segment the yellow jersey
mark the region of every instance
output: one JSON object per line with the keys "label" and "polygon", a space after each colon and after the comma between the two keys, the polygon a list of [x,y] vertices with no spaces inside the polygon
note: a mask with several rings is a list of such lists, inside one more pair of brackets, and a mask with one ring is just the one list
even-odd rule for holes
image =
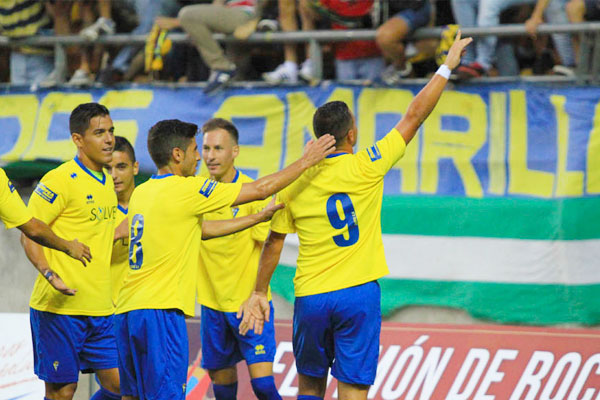
{"label": "yellow jersey", "polygon": [[383,179],[388,170],[403,156],[406,146],[404,140],[398,131],[394,129],[374,145],[355,154],[343,153],[332,154],[315,166],[304,172],[302,176],[278,194],[279,201],[285,203],[285,208],[274,215],[271,228],[275,233],[298,233],[300,246],[294,283],[296,296],[305,296],[338,290],[375,280],[389,273],[385,258],[381,232],[380,218],[383,192]]}
{"label": "yellow jersey", "polygon": [[[111,282],[112,302],[116,305],[118,294],[122,286],[129,269],[129,241],[127,237],[114,242],[112,252],[110,273],[111,275]],[[120,205],[118,205],[117,212],[116,227],[118,227],[127,217],[128,210]]]}
{"label": "yellow jersey", "polygon": [[0,167],[0,219],[5,225],[7,229],[22,225],[32,219],[31,213],[27,208],[16,190],[14,186],[8,178],[4,170]]}
{"label": "yellow jersey", "polygon": [[[269,223],[265,222],[240,232],[223,237],[202,241],[200,248],[200,266],[198,278],[197,302],[212,309],[224,312],[237,312],[240,306],[250,295],[254,289],[258,268],[258,264],[263,243],[266,239],[269,229]],[[259,212],[269,203],[270,199],[254,202],[232,207],[224,207],[216,211],[204,215],[204,220],[223,220],[243,217]],[[252,182],[253,180],[238,170],[232,183],[243,183]]]}
{"label": "yellow jersey", "polygon": [[129,202],[128,217],[130,229],[129,256],[129,270],[117,301],[117,314],[139,309],[180,309],[188,316],[194,316],[196,290],[203,214],[231,206],[241,191],[241,183],[230,184],[220,183],[200,177],[185,177],[167,174],[153,177],[135,189]]}
{"label": "yellow jersey", "polygon": [[66,296],[55,290],[42,275],[37,276],[29,306],[37,310],[67,315],[104,316],[112,314],[114,310],[111,298],[110,262],[117,217],[117,200],[112,177],[106,173],[102,173],[102,179],[98,178],[76,158],[64,163],[44,176],[31,196],[28,206],[33,216],[48,224],[55,234],[68,240],[77,239],[89,246],[93,258],[85,267],[78,261],[59,251],[43,248],[44,253],[50,267],[60,276],[67,286],[78,290],[74,296]]}

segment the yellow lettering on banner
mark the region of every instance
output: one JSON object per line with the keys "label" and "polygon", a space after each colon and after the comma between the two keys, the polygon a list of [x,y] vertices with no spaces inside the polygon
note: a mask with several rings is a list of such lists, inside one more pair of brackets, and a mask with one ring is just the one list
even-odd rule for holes
{"label": "yellow lettering on banner", "polygon": [[509,193],[516,194],[530,195],[540,197],[552,197],[554,182],[554,173],[532,170],[527,168],[527,109],[526,104],[525,91],[519,90],[510,91],[510,136],[509,159]]}
{"label": "yellow lettering on banner", "polygon": [[[304,132],[308,132],[313,139],[314,135],[312,125],[313,115],[317,108],[304,91],[288,93],[287,98],[289,113],[289,118],[286,136],[287,140],[285,160],[284,165],[287,166],[302,156],[304,145]],[[342,101],[346,103],[351,110],[354,110],[353,91],[350,89],[336,88],[325,102],[336,101]]]}
{"label": "yellow lettering on banner", "polygon": [[[436,193],[438,188],[439,160],[445,158],[451,158],[462,180],[466,196],[471,197],[483,197],[483,191],[481,183],[471,162],[474,156],[486,142],[487,110],[484,102],[479,95],[449,91],[443,93],[438,104],[424,123],[423,142],[423,154],[421,162],[421,192],[426,193]],[[469,128],[466,132],[442,130],[442,116],[461,116],[469,120]]]}
{"label": "yellow lettering on banner", "polygon": [[506,93],[502,92],[490,92],[490,129],[488,166],[489,174],[489,193],[499,195],[505,194],[506,186],[506,136],[505,132],[506,126]]}
{"label": "yellow lettering on banner", "polygon": [[[364,89],[361,93],[358,101],[359,117],[359,139],[358,144],[359,149],[367,148],[374,144],[376,136],[376,115],[383,113],[395,113],[404,114],[414,97],[411,91],[407,90],[393,89]],[[402,175],[400,192],[404,193],[416,193],[418,184],[418,170],[417,166],[420,141],[420,135],[417,134],[411,141],[406,150],[405,154],[395,165],[392,169],[400,170]],[[388,127],[391,130],[393,126]]]}
{"label": "yellow lettering on banner", "polygon": [[555,196],[577,196],[579,197],[583,195],[583,172],[579,171],[567,171],[567,164],[569,140],[569,117],[565,110],[566,96],[552,95],[550,100],[554,107],[556,113],[558,140],[557,181],[556,180]]}
{"label": "yellow lettering on banner", "polygon": [[50,92],[44,99],[40,107],[34,140],[29,150],[23,155],[23,159],[29,159],[44,158],[49,159],[64,160],[72,158],[76,152],[76,148],[71,139],[51,141],[48,140],[49,129],[54,113],[66,113],[70,114],[73,109],[80,104],[93,101],[90,93],[70,93]]}
{"label": "yellow lettering on banner", "polygon": [[588,194],[600,194],[600,101],[596,106],[594,116],[592,129],[590,132],[589,142],[587,147],[586,188]]}
{"label": "yellow lettering on banner", "polygon": [[258,175],[262,176],[276,172],[280,164],[282,137],[284,130],[284,104],[276,95],[249,95],[247,96],[233,96],[225,99],[221,106],[214,116],[230,120],[234,118],[258,118],[262,117],[266,120],[262,146],[240,145],[240,153],[236,160],[236,165],[241,168],[258,169]]}
{"label": "yellow lettering on banner", "polygon": [[[123,90],[121,91],[107,91],[103,97],[98,102],[106,106],[111,112],[116,109],[121,109],[125,108],[134,109],[147,109],[153,100],[153,90]],[[134,147],[139,131],[139,127],[136,120],[113,120],[115,128],[115,135],[122,136],[126,138]]]}
{"label": "yellow lettering on banner", "polygon": [[29,95],[12,95],[0,96],[0,118],[7,117],[14,117],[18,119],[20,126],[20,131],[17,141],[11,150],[1,156],[3,161],[13,161],[18,160],[32,140],[39,103],[35,95],[27,94]]}

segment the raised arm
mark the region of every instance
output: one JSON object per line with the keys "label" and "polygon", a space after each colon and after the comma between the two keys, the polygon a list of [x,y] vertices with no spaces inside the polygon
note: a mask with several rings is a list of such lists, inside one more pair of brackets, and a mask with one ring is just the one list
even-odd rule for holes
{"label": "raised arm", "polygon": [[419,127],[435,107],[447,83],[451,70],[455,68],[459,65],[461,56],[466,46],[472,42],[472,38],[461,39],[461,33],[459,29],[455,40],[449,51],[445,62],[422,90],[416,96],[409,106],[407,111],[403,117],[395,127],[401,134],[407,145],[416,133]]}
{"label": "raised arm", "polygon": [[207,240],[232,234],[249,228],[263,222],[269,221],[275,212],[283,208],[284,204],[275,204],[275,199],[273,199],[264,209],[257,213],[243,217],[226,220],[220,220],[202,221],[202,240]]}
{"label": "raised arm", "polygon": [[239,329],[240,334],[244,335],[252,328],[255,334],[261,334],[263,329],[264,321],[269,321],[270,315],[270,307],[268,299],[268,290],[270,281],[279,261],[286,235],[281,233],[270,231],[269,235],[264,244],[263,250],[260,258],[256,284],[254,291],[248,300],[243,304],[238,312],[237,317],[242,319]]}
{"label": "raised arm", "polygon": [[315,165],[328,155],[335,151],[335,138],[331,135],[327,134],[322,136],[316,141],[310,141],[305,148],[304,154],[301,158],[279,172],[266,176],[250,183],[244,183],[238,196],[233,205],[237,205],[259,200],[263,200],[283,189],[299,177],[305,171],[309,168]]}
{"label": "raised arm", "polygon": [[74,295],[78,290],[67,287],[58,274],[51,270],[46,258],[40,245],[34,242],[22,233],[21,238],[21,243],[29,260],[34,266],[38,270],[55,289],[66,295]]}
{"label": "raised arm", "polygon": [[17,227],[26,236],[40,245],[61,251],[65,253],[71,257],[80,261],[81,261],[85,267],[87,262],[91,261],[92,256],[89,247],[84,244],[79,242],[76,240],[68,241],[59,237],[52,231],[48,225],[36,218],[32,218],[27,222]]}

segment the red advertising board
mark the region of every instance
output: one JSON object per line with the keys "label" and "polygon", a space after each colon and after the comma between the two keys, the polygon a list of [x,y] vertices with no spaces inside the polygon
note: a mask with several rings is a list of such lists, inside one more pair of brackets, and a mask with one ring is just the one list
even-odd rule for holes
{"label": "red advertising board", "polygon": [[[600,330],[535,328],[507,326],[479,325],[437,325],[384,323],[382,327],[380,356],[376,380],[369,393],[368,399],[393,400],[397,399],[498,400],[600,400]],[[276,321],[277,349],[274,364],[274,376],[279,391],[284,399],[296,399],[298,382],[291,345],[292,327],[290,322]],[[188,377],[188,399],[201,400],[212,398],[209,378],[198,364],[201,355],[198,320],[189,320],[188,326],[191,359]],[[238,399],[254,399],[245,365],[241,362],[238,367],[239,380]],[[326,399],[337,399],[336,379],[329,377]]]}

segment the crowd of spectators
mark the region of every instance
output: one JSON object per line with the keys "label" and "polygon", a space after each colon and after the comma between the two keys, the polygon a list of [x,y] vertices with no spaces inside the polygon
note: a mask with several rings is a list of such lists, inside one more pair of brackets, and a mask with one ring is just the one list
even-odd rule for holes
{"label": "crowd of spectators", "polygon": [[[212,33],[232,34],[242,41],[256,30],[309,31],[317,29],[376,29],[375,41],[340,42],[324,46],[324,78],[345,81],[361,81],[395,85],[407,78],[425,76],[436,69],[435,53],[440,53],[440,40],[407,41],[412,32],[422,27],[441,25],[468,27],[489,27],[505,23],[523,23],[530,36],[506,39],[489,36],[478,38],[456,71],[459,79],[498,75],[545,74],[573,75],[579,46],[574,35],[553,34],[550,39],[537,35],[537,27],[544,22],[555,24],[578,23],[587,20],[600,20],[600,0],[200,0],[196,1],[168,0],[2,0],[0,4],[0,36],[20,38],[38,35],[81,35],[89,45],[68,47],[68,76],[61,76],[54,68],[52,49],[28,46],[0,50],[0,71],[11,71],[0,75],[0,82],[9,80],[12,84],[51,87],[64,82],[71,86],[111,85],[117,82],[158,80],[173,81],[207,81],[206,92],[216,91],[233,80],[263,80],[272,84],[314,82],[318,78],[307,45],[248,45],[241,42],[223,46],[213,39]],[[147,46],[101,47],[93,42],[101,35],[126,32],[148,35]],[[174,32],[186,32],[192,44],[171,43],[168,36]]]}

